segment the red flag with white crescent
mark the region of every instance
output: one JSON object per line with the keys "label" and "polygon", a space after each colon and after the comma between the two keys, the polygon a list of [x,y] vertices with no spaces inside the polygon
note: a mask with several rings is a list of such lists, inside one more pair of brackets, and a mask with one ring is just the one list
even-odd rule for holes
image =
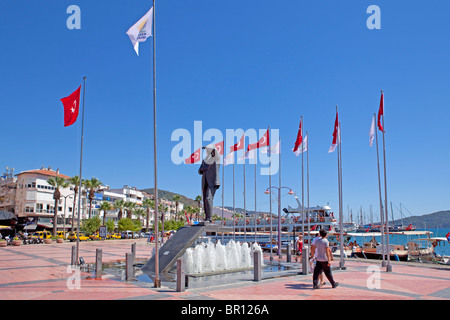
{"label": "red flag with white crescent", "polygon": [[76,122],[79,112],[80,94],[81,88],[81,84],[80,87],[67,97],[60,99],[62,101],[64,109],[64,126],[66,127],[71,125]]}
{"label": "red flag with white crescent", "polygon": [[200,148],[196,150],[191,156],[186,159],[185,158],[185,163],[188,164],[193,164],[199,161],[200,161],[200,156],[201,148]]}
{"label": "red flag with white crescent", "polygon": [[297,136],[294,147],[293,152],[295,153],[298,149],[303,140],[302,133],[302,118],[300,121],[299,128]]}
{"label": "red flag with white crescent", "polygon": [[378,127],[380,131],[384,132],[384,129],[381,123],[381,116],[384,115],[384,95],[382,92],[380,100],[380,104],[378,114]]}
{"label": "red flag with white crescent", "polygon": [[258,142],[251,144],[248,145],[247,151],[254,150],[252,149],[257,149],[261,147],[265,147],[269,145],[269,128],[264,135],[260,139]]}
{"label": "red flag with white crescent", "polygon": [[245,134],[243,134],[243,135],[239,141],[239,142],[234,145],[235,146],[230,147],[230,152],[234,152],[240,150],[244,148],[245,136]]}

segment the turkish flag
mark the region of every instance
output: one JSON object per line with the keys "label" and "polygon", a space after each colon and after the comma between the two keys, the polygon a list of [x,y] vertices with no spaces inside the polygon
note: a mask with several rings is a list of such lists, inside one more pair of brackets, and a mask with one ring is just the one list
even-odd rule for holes
{"label": "turkish flag", "polygon": [[381,117],[384,113],[384,95],[382,92],[381,96],[379,109],[378,114],[378,127],[380,131],[384,132],[384,129],[381,123]]}
{"label": "turkish flag", "polygon": [[67,97],[61,99],[64,109],[64,126],[66,127],[71,125],[76,122],[79,112],[80,97],[81,85],[80,86],[80,87]]}
{"label": "turkish flag", "polygon": [[303,140],[302,133],[302,121],[301,119],[299,126],[299,128],[296,141],[294,147],[293,152],[296,152],[301,144]]}
{"label": "turkish flag", "polygon": [[244,144],[245,134],[243,134],[243,135],[239,141],[239,142],[234,145],[235,146],[230,147],[230,152],[234,152],[240,150],[244,148]]}
{"label": "turkish flag", "polygon": [[249,145],[247,149],[247,151],[254,150],[252,149],[257,149],[261,147],[264,147],[269,145],[269,130],[267,130],[263,137],[256,143],[250,144]]}
{"label": "turkish flag", "polygon": [[193,164],[199,161],[200,160],[200,156],[201,148],[200,148],[196,150],[189,158],[185,159],[185,163],[188,164]]}
{"label": "turkish flag", "polygon": [[223,155],[224,153],[224,141],[223,141],[221,142],[220,142],[216,144],[215,145],[216,148],[220,155]]}

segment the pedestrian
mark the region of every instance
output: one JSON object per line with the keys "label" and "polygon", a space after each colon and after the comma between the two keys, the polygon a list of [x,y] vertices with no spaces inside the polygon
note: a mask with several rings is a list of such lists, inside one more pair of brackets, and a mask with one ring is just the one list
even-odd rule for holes
{"label": "pedestrian", "polygon": [[[310,272],[314,272],[314,269],[317,261],[316,258],[316,251],[315,242],[321,238],[320,234],[318,233],[316,237],[313,240],[311,244],[311,250],[310,267],[312,271]],[[318,277],[318,279],[321,287],[327,283],[323,281],[323,273],[320,273]]]}
{"label": "pedestrian", "polygon": [[331,270],[331,261],[333,261],[333,257],[330,249],[328,240],[326,239],[327,235],[327,231],[322,228],[319,232],[321,238],[315,241],[316,265],[314,269],[313,279],[313,283],[314,289],[318,289],[322,287],[322,284],[319,285],[318,281],[319,275],[323,272],[329,281],[332,286],[332,288],[336,288],[340,283],[334,281],[333,276]]}

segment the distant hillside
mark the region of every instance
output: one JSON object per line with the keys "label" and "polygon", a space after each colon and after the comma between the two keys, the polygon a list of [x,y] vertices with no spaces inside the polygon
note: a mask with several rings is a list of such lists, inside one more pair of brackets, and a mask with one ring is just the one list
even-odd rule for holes
{"label": "distant hillside", "polygon": [[[414,216],[403,218],[403,225],[409,225],[410,223],[418,229],[422,229],[427,227],[436,228],[450,228],[450,210],[446,210],[420,216]],[[399,218],[398,220],[394,220],[394,224],[401,224],[402,222]]]}
{"label": "distant hillside", "polygon": [[[173,196],[175,195],[179,195],[180,197],[180,202],[184,204],[184,205],[193,206],[197,207],[198,206],[197,202],[192,199],[186,197],[186,196],[168,191],[158,189],[158,197],[160,198],[164,198],[170,201],[173,201]],[[154,190],[153,188],[150,188],[146,189],[141,190],[150,194],[154,194]]]}

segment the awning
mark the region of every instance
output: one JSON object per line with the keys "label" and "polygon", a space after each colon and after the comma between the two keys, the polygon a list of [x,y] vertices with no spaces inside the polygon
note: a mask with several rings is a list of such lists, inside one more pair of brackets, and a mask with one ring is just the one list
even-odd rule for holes
{"label": "awning", "polygon": [[11,230],[13,229],[9,226],[6,226],[0,225],[0,230]]}
{"label": "awning", "polygon": [[14,213],[7,211],[0,210],[0,220],[9,220],[13,219],[17,220],[17,216]]}

